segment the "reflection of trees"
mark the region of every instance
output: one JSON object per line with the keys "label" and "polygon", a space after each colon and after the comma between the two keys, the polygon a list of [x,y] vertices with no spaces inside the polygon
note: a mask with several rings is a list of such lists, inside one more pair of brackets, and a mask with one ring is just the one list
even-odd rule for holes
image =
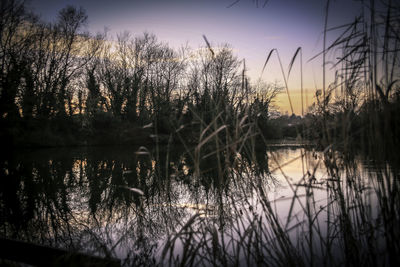
{"label": "reflection of trees", "polygon": [[[196,178],[187,153],[178,148],[167,150],[162,148],[143,155],[134,153],[135,148],[116,150],[101,148],[89,148],[85,151],[79,150],[56,150],[19,154],[4,157],[0,160],[1,182],[0,196],[1,218],[1,230],[3,237],[43,244],[107,256],[126,258],[128,264],[151,263],[157,247],[167,234],[176,230],[177,225],[186,220],[196,213],[202,213],[210,223],[223,226],[228,224],[230,209],[233,199],[244,199],[237,183],[244,183],[235,176],[235,169],[227,173],[224,183],[215,182],[216,174],[213,161],[202,163],[210,165],[201,176]],[[136,188],[144,191],[144,197],[127,189]]]}
{"label": "reflection of trees", "polygon": [[[73,160],[68,158],[63,161],[38,158],[34,160],[31,158],[12,158],[1,161],[2,167],[1,193],[2,211],[2,219],[3,231],[6,237],[26,240],[34,242],[54,244],[52,243],[67,244],[72,237],[69,231],[70,209],[68,201],[68,191],[75,179],[71,171]],[[60,236],[61,232],[68,233],[68,235]]]}

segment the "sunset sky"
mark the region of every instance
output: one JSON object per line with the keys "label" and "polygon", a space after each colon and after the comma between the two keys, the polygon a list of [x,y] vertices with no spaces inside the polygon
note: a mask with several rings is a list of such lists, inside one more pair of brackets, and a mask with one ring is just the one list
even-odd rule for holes
{"label": "sunset sky", "polygon": [[[176,48],[188,44],[193,50],[205,45],[203,35],[215,46],[227,43],[231,45],[239,59],[245,59],[249,77],[255,82],[260,76],[262,68],[270,50],[274,48],[278,49],[285,71],[287,71],[288,65],[297,48],[302,46],[303,56],[303,84],[308,93],[308,103],[312,103],[316,88],[322,87],[322,75],[321,60],[317,59],[310,62],[308,60],[322,50],[324,22],[326,1],[322,0],[270,0],[266,2],[262,0],[241,0],[234,4],[235,0],[83,0],[31,0],[27,3],[36,14],[40,14],[43,20],[50,21],[55,20],[58,11],[67,5],[81,6],[86,10],[89,18],[88,30],[93,33],[103,32],[105,27],[109,30],[109,35],[113,36],[126,30],[135,35],[147,31],[156,35],[159,40],[166,42]],[[332,27],[351,22],[360,10],[360,1],[344,0],[331,1],[328,19],[328,26]],[[300,73],[297,61],[289,79],[289,87],[294,105],[295,114],[301,114],[300,97]],[[268,82],[280,81],[283,86],[282,76],[276,56],[274,54],[261,78]],[[278,97],[277,104],[283,112],[290,111],[286,94]],[[327,40],[332,40],[334,31]]]}

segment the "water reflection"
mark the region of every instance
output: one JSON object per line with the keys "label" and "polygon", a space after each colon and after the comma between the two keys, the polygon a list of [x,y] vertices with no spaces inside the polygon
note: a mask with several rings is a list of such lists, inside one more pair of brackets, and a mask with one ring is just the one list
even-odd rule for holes
{"label": "water reflection", "polygon": [[[155,251],[167,234],[175,231],[176,227],[196,213],[223,228],[229,223],[231,195],[238,201],[243,193],[235,189],[235,184],[225,174],[224,179],[214,179],[219,175],[212,155],[202,161],[201,176],[194,175],[195,169],[191,156],[182,148],[145,150],[139,147],[124,148],[46,149],[31,151],[15,151],[10,155],[3,155],[0,161],[1,181],[1,229],[2,237],[20,240],[98,255],[121,258],[128,264],[149,264],[154,261]],[[268,171],[267,157],[264,149],[262,157],[258,156],[256,164],[262,167],[257,169],[258,174]],[[243,169],[250,166],[239,166]]]}
{"label": "water reflection", "polygon": [[[201,162],[200,173],[196,170],[193,154],[180,146],[172,149],[135,147],[115,148],[47,149],[31,151],[15,151],[11,154],[3,155],[0,161],[0,198],[1,218],[0,225],[1,237],[19,240],[102,256],[120,258],[123,265],[154,265],[163,255],[163,246],[170,235],[180,231],[193,216],[199,217],[202,223],[197,225],[197,231],[213,234],[216,230],[223,234],[230,232],[229,239],[242,240],[241,234],[259,219],[268,218],[265,209],[278,216],[272,219],[282,222],[286,230],[296,228],[307,214],[302,213],[312,205],[320,221],[329,220],[330,215],[326,205],[331,200],[329,196],[330,180],[333,176],[326,167],[330,159],[323,153],[298,147],[258,148],[251,158],[239,154],[240,161],[234,158],[220,158],[206,153]],[[355,163],[354,168],[343,168],[341,172],[367,171],[364,165]],[[184,249],[182,244],[175,244],[174,253],[179,253]],[[290,239],[299,238],[288,230]],[[319,234],[330,231],[321,226]],[[372,184],[364,184],[364,188],[373,188]],[[309,202],[311,194],[313,203]],[[221,169],[216,166],[226,166]]]}

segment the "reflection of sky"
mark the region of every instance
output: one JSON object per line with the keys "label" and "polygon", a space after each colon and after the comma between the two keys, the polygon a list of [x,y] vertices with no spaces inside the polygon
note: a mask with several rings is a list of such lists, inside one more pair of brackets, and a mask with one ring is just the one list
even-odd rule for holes
{"label": "reflection of sky", "polygon": [[[304,86],[315,91],[316,87],[320,88],[322,80],[321,63],[317,60],[310,63],[305,62],[322,49],[322,35],[324,20],[324,10],[326,1],[318,0],[269,0],[263,9],[263,0],[256,1],[242,0],[231,7],[227,8],[234,0],[172,0],[167,1],[159,0],[115,0],[111,1],[101,0],[31,0],[30,4],[34,11],[42,15],[44,20],[53,20],[59,10],[67,5],[81,6],[86,9],[89,19],[89,31],[94,32],[103,31],[105,26],[109,29],[111,35],[127,30],[134,34],[140,34],[145,31],[153,33],[161,40],[167,42],[172,46],[179,47],[186,44],[195,49],[205,44],[201,35],[205,34],[213,45],[228,43],[237,50],[237,54],[240,59],[245,58],[249,76],[253,81],[259,78],[262,67],[271,48],[278,48],[285,70],[298,46],[303,47],[304,81]],[[354,1],[344,0],[332,1],[329,19],[329,26],[338,25],[351,21],[358,7]],[[263,76],[267,81],[282,80],[278,62],[276,58],[272,58]],[[300,77],[298,68],[294,67],[289,87],[293,90],[300,89]]]}

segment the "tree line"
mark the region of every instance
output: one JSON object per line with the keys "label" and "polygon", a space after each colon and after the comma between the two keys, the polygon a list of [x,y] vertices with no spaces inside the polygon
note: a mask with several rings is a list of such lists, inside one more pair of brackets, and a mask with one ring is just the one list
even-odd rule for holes
{"label": "tree line", "polygon": [[1,79],[0,84],[0,111],[1,139],[4,143],[16,145],[58,145],[113,144],[149,141],[149,136],[162,137],[180,131],[185,138],[198,139],[198,134],[217,118],[218,124],[231,127],[241,121],[258,121],[261,126],[268,118],[268,109],[273,98],[280,90],[279,86],[260,83],[256,86],[251,85],[246,73],[245,62],[238,59],[227,44],[213,48],[205,37],[205,48],[194,50],[188,48],[174,49],[157,39],[155,35],[148,33],[134,36],[128,32],[119,33],[115,39],[109,38],[106,33],[94,35],[86,31],[88,17],[82,8],[68,6],[59,11],[56,22],[45,22],[28,10],[23,2],[16,0],[1,1],[0,50]]}

